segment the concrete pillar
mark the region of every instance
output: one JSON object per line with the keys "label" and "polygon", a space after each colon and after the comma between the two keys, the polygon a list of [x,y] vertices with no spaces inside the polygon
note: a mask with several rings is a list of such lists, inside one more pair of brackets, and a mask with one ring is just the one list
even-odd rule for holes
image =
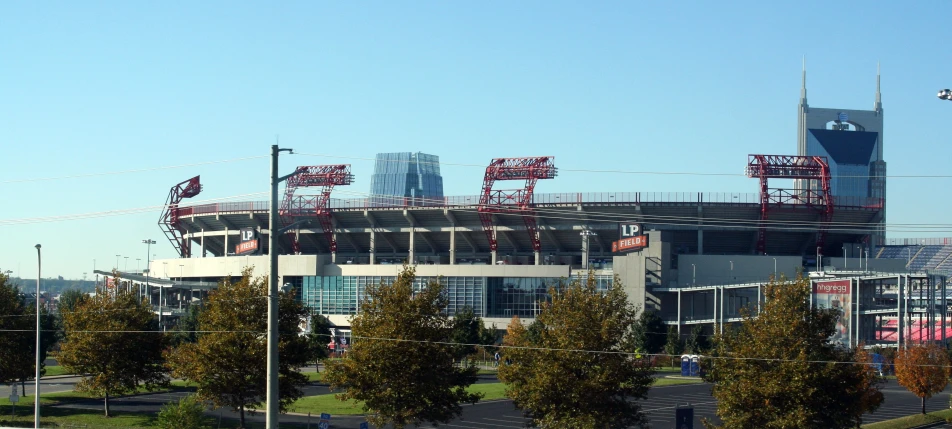
{"label": "concrete pillar", "polygon": [[203,229],[202,227],[201,232],[200,244],[202,248],[202,258],[207,257],[207,250],[205,246],[205,234],[204,227]]}
{"label": "concrete pillar", "polygon": [[680,288],[677,293],[677,322],[676,329],[679,337],[681,333],[681,327],[682,321],[681,310],[682,304],[681,302],[682,298],[682,294]]}
{"label": "concrete pillar", "polygon": [[[336,264],[336,260],[337,252],[332,250],[331,255],[331,262],[332,264]],[[335,231],[333,234],[332,232],[332,239],[335,243],[337,240],[337,235]]]}
{"label": "concrete pillar", "polygon": [[456,232],[456,226],[455,224],[451,226],[450,235],[449,260],[449,265],[456,265],[456,238],[455,240]]}
{"label": "concrete pillar", "polygon": [[411,226],[409,234],[409,249],[408,262],[411,266],[416,264],[415,257],[415,246],[414,241],[415,231],[414,233],[415,228]]}
{"label": "concrete pillar", "polygon": [[491,253],[491,265],[496,265],[497,259],[497,252],[496,250],[492,250]]}
{"label": "concrete pillar", "polygon": [[224,236],[224,247],[223,256],[227,258],[229,251],[229,243],[228,245],[229,231],[227,227],[226,227],[224,231],[225,235]]}
{"label": "concrete pillar", "polygon": [[589,257],[589,236],[586,231],[581,232],[582,240],[582,270],[588,269]]}
{"label": "concrete pillar", "polygon": [[539,251],[535,251],[534,254],[535,261],[535,265],[541,265],[541,252]]}
{"label": "concrete pillar", "polygon": [[375,247],[375,231],[371,228],[369,239],[369,264],[374,266],[375,262],[375,256],[376,252]]}

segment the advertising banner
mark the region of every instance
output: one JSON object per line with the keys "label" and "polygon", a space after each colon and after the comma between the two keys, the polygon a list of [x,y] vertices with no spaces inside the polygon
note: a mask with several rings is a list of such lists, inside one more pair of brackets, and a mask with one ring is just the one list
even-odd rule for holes
{"label": "advertising banner", "polygon": [[835,331],[831,339],[832,342],[843,347],[850,347],[851,307],[851,280],[833,280],[831,281],[818,281],[813,283],[814,306],[818,308],[837,309],[840,315],[837,320]]}
{"label": "advertising banner", "polygon": [[627,238],[623,238],[612,243],[612,253],[627,253],[633,251],[640,250],[648,246],[648,237],[644,235]]}
{"label": "advertising banner", "polygon": [[253,228],[242,228],[240,231],[240,243],[235,248],[235,255],[239,256],[257,254],[260,248],[259,243],[257,230]]}

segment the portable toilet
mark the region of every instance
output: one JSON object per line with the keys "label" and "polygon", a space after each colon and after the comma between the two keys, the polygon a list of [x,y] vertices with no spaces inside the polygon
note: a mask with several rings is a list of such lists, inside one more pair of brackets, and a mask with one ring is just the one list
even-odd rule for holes
{"label": "portable toilet", "polygon": [[681,376],[686,376],[684,377],[690,376],[691,361],[690,356],[685,354],[681,356]]}
{"label": "portable toilet", "polygon": [[690,355],[690,376],[695,376],[695,377],[700,375],[700,371],[699,356],[697,355]]}

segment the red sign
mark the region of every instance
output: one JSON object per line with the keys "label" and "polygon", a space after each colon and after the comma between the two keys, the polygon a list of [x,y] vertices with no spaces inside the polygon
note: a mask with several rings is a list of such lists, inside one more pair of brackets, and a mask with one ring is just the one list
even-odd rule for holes
{"label": "red sign", "polygon": [[648,245],[648,239],[646,235],[641,235],[628,238],[624,238],[618,241],[612,242],[612,252],[618,253],[619,252],[625,252],[642,249]]}
{"label": "red sign", "polygon": [[242,255],[256,251],[258,248],[258,239],[242,242],[236,246],[235,255]]}

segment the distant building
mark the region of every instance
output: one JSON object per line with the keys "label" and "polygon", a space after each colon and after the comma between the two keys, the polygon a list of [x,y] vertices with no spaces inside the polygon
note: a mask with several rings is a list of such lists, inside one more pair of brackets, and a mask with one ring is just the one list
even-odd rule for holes
{"label": "distant building", "polygon": [[[875,99],[873,110],[836,109],[810,107],[807,102],[806,73],[805,68],[803,72],[798,119],[798,139],[797,154],[801,156],[825,156],[829,164],[831,177],[830,188],[836,206],[844,203],[860,206],[884,206],[886,190],[886,163],[883,158],[883,112],[880,88],[880,76],[877,70]],[[874,237],[874,246],[882,243],[884,239],[883,233]],[[885,223],[884,212],[880,223]]]}
{"label": "distant building", "polygon": [[439,156],[421,153],[401,152],[399,153],[381,153],[376,155],[375,168],[371,180],[371,192],[370,205],[375,207],[386,206],[405,206],[442,205],[443,195],[443,183],[440,173]]}

